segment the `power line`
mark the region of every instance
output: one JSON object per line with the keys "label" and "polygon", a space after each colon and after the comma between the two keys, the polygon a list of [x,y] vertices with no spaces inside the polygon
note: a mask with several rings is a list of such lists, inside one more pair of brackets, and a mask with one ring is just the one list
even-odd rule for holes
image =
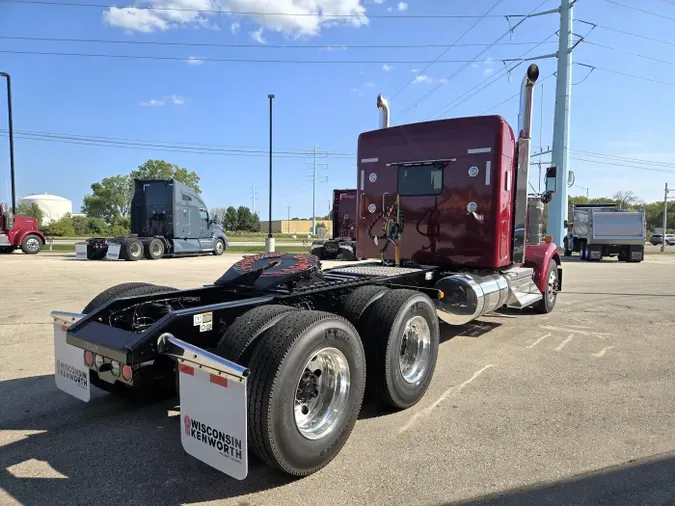
{"label": "power line", "polygon": [[618,2],[614,0],[605,0],[606,2],[620,6],[625,8],[644,13],[654,16],[673,21],[675,21],[675,18],[667,16],[644,9],[628,5]]}
{"label": "power line", "polygon": [[[440,83],[430,90],[425,94],[407,107],[398,114],[397,117],[401,116],[407,112],[437,91],[460,73],[472,63],[473,63],[492,47],[490,45],[476,55],[471,62],[468,62],[462,66],[449,76],[441,80]],[[501,39],[513,31],[518,26],[522,23],[544,4],[549,0],[544,0],[531,11],[513,27],[506,31],[493,42],[493,45],[497,44]]]}
{"label": "power line", "polygon": [[[481,113],[481,115],[487,114],[487,113],[509,101],[521,95],[521,92],[519,91],[501,102],[495,105]],[[539,85],[551,77],[555,75],[555,71],[544,78],[538,81],[536,85]]]}
{"label": "power line", "polygon": [[615,159],[623,161],[645,164],[651,164],[666,167],[675,168],[675,163],[660,162],[643,159],[626,157],[617,155],[613,155],[583,150],[571,149],[571,151],[579,153],[585,155],[583,156],[590,155],[595,156],[603,158]]}
{"label": "power line", "polygon": [[578,62],[575,62],[576,65],[582,66],[588,68],[600,70],[606,72],[624,76],[656,83],[675,87],[675,83],[667,82],[653,79],[642,76],[638,76],[636,75],[605,68]]}
{"label": "power line", "polygon": [[675,46],[675,42],[665,40],[647,36],[639,34],[602,25],[591,22],[579,19],[575,21],[580,23],[592,25],[592,26],[613,32],[638,38],[651,41],[665,44]]}
{"label": "power line", "polygon": [[[466,92],[455,99],[448,103],[435,113],[430,116],[438,115],[437,118],[446,114],[496,82],[504,76],[510,73],[522,63],[524,57],[539,46],[556,34],[553,33],[534,46],[524,53],[518,58],[519,62],[514,65],[510,68],[506,67],[495,75],[488,77]],[[492,79],[492,81],[488,83],[480,89],[476,90],[476,88],[479,88],[482,84]],[[462,101],[461,99],[466,95],[468,95]],[[457,100],[461,100],[460,101],[456,104]],[[475,93],[471,93],[475,89]]]}
{"label": "power line", "polygon": [[[173,143],[167,144],[153,142],[135,141],[130,140],[122,141],[109,138],[97,138],[69,135],[41,133],[22,131],[15,131],[15,137],[26,140],[105,147],[111,147],[127,149],[156,149],[164,151],[235,156],[269,156],[269,150],[262,148],[226,148],[208,147],[196,145],[182,145]],[[275,156],[282,158],[307,158],[313,152],[305,151],[275,150]],[[356,155],[345,153],[333,153],[323,152],[324,158],[347,159],[353,159]],[[2,136],[6,136],[7,130],[0,129]]]}
{"label": "power line", "polygon": [[[458,42],[474,28],[479,23],[488,16],[490,12],[498,6],[503,0],[498,0],[489,10],[458,37],[453,44],[437,56],[434,61],[430,62],[427,67],[418,72],[416,76],[390,97],[389,101],[391,101],[402,92],[411,84],[413,83],[421,76],[432,66],[439,61],[439,60],[454,44]],[[472,6],[473,7],[480,2],[477,0]]]}
{"label": "power line", "polygon": [[[22,4],[32,4],[53,6],[82,7],[105,9],[115,8],[120,9],[131,9],[154,11],[184,12],[222,14],[246,16],[289,17],[321,17],[325,19],[350,19],[365,16],[375,19],[475,19],[481,16],[476,15],[416,14],[328,14],[316,12],[271,12],[237,11],[222,9],[200,9],[176,7],[149,7],[119,6],[113,5],[90,3],[55,1],[31,0],[0,0],[0,2]],[[490,15],[493,18],[516,17],[523,17],[523,15],[515,14]]]}
{"label": "power line", "polygon": [[610,165],[615,166],[632,168],[641,170],[645,170],[662,173],[675,174],[675,170],[670,170],[655,168],[637,166],[633,165],[629,165],[607,161],[591,160],[575,157],[570,157],[571,159],[591,163],[596,163],[606,165]]}
{"label": "power line", "polygon": [[[238,48],[273,49],[417,49],[459,47],[479,47],[491,45],[487,43],[443,44],[389,44],[357,45],[343,44],[317,45],[309,44],[305,45],[285,44],[248,44],[226,43],[196,42],[164,41],[147,41],[112,39],[92,39],[70,38],[15,36],[0,36],[0,40],[16,40],[40,42],[85,43],[115,44],[147,46],[207,47]],[[516,46],[533,44],[537,42],[517,42],[503,42],[497,45],[504,46]]]}
{"label": "power line", "polygon": [[588,44],[619,52],[633,56],[653,61],[670,65],[675,65],[675,62],[671,61],[664,60],[632,52],[614,47],[598,43],[592,41],[584,40],[585,43]]}
{"label": "power line", "polygon": [[[302,60],[280,59],[247,59],[225,58],[200,58],[196,60],[207,62],[268,64],[272,63],[285,64],[375,64],[379,65],[386,64],[396,65],[397,64],[420,64],[429,63],[429,61],[423,60],[399,60],[395,61],[389,60]],[[13,50],[0,50],[0,53],[37,55],[46,56],[91,57],[123,59],[159,60],[180,61],[189,61],[187,57],[167,56],[133,55],[121,55],[102,53],[78,53],[56,52],[27,51]],[[470,63],[474,60],[441,60],[440,63]]]}

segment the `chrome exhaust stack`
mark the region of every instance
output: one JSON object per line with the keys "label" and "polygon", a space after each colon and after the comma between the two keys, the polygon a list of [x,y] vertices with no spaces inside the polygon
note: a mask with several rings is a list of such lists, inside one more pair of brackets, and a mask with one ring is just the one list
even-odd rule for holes
{"label": "chrome exhaust stack", "polygon": [[539,67],[535,64],[531,64],[528,68],[521,89],[521,102],[519,115],[517,155],[517,163],[515,179],[515,188],[514,217],[512,243],[512,263],[521,264],[525,261],[525,248],[527,232],[526,222],[527,218],[529,170],[531,143],[531,130],[534,96],[534,87],[539,76]]}
{"label": "chrome exhaust stack", "polygon": [[388,101],[381,95],[383,94],[378,94],[377,99],[377,106],[380,113],[380,128],[388,128],[390,121],[390,111]]}

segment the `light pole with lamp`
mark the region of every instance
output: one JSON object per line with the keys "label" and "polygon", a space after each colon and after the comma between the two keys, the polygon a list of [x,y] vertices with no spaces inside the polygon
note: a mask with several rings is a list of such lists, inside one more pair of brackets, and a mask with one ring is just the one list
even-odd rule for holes
{"label": "light pole with lamp", "polygon": [[272,105],[275,94],[268,94],[269,104],[269,204],[268,227],[268,236],[266,240],[265,250],[267,254],[275,251],[275,242],[272,233],[272,165],[273,167],[272,158]]}
{"label": "light pole with lamp", "polygon": [[8,117],[9,150],[10,160],[11,197],[12,201],[12,213],[16,215],[16,202],[15,179],[14,145],[13,130],[12,108],[11,89],[11,79],[9,74],[4,72],[0,72],[0,76],[5,77],[7,81],[7,95]]}

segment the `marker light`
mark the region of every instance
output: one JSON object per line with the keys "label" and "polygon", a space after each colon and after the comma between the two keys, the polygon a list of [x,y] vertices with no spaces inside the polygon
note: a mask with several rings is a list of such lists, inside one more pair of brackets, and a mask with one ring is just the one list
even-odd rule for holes
{"label": "marker light", "polygon": [[95,355],[94,361],[97,368],[100,368],[103,364],[103,357],[100,355]]}
{"label": "marker light", "polygon": [[89,366],[88,367],[92,366],[94,361],[93,354],[89,351],[85,351],[84,354],[84,359],[85,365]]}
{"label": "marker light", "polygon": [[118,378],[121,372],[121,367],[119,362],[113,360],[112,362],[111,360],[111,371],[113,375],[114,376]]}

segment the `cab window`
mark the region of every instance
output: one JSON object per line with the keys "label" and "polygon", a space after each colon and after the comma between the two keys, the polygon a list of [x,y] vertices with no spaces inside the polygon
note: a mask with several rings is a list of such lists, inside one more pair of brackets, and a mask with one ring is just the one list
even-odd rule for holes
{"label": "cab window", "polygon": [[398,193],[401,195],[413,196],[418,195],[436,195],[440,194],[443,188],[443,166],[436,164],[430,164],[428,165],[404,166],[399,167],[398,172]]}

